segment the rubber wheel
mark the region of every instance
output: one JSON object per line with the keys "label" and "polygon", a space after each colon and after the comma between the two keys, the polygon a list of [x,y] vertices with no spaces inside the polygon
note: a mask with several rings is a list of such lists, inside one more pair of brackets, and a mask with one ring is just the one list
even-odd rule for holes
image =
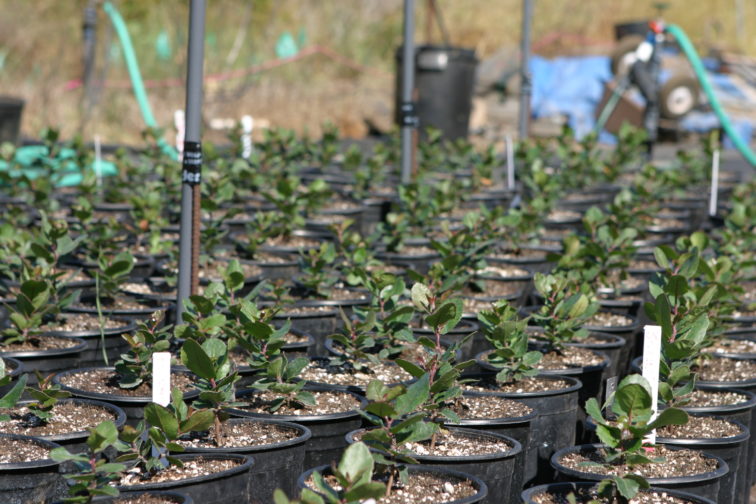
{"label": "rubber wheel", "polygon": [[694,77],[686,75],[679,75],[671,77],[668,81],[664,83],[660,91],[659,97],[660,111],[661,116],[668,119],[678,119],[682,117],[698,106],[699,103],[700,91],[699,83]]}
{"label": "rubber wheel", "polygon": [[627,54],[634,52],[645,39],[644,37],[637,35],[628,35],[619,40],[615,47],[610,54],[610,68],[613,75],[617,76],[622,61]]}

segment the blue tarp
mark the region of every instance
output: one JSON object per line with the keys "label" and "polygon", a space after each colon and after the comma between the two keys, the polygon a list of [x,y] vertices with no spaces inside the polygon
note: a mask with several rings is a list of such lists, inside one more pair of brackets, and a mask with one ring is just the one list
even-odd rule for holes
{"label": "blue tarp", "polygon": [[[563,57],[551,59],[533,56],[531,60],[530,70],[533,78],[532,113],[535,118],[565,116],[569,125],[579,138],[590,132],[595,125],[596,109],[603,95],[604,83],[612,80],[609,57],[603,56]],[[747,96],[732,81],[728,75],[710,72],[709,76],[721,102],[730,105],[748,100]],[[684,131],[703,132],[719,127],[719,121],[713,112],[694,111],[680,121],[680,126]],[[754,127],[753,122],[743,119],[732,121],[739,133],[750,143]],[[603,131],[601,141],[613,142],[615,137]],[[637,91],[630,95],[635,102],[643,103],[643,99]],[[662,81],[670,76],[667,72],[662,72]],[[725,138],[725,147],[731,147],[731,143]]]}

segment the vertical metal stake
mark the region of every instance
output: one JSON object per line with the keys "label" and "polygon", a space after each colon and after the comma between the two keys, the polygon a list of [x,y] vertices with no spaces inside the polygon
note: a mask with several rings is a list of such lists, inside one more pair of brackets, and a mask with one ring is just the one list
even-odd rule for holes
{"label": "vertical metal stake", "polygon": [[401,115],[402,120],[401,129],[401,183],[406,185],[410,182],[414,160],[413,132],[417,126],[417,119],[413,97],[415,63],[414,24],[414,0],[404,0],[404,35],[402,61],[401,102]]}
{"label": "vertical metal stake", "polygon": [[177,311],[177,322],[181,323],[185,300],[196,291],[198,280],[199,235],[200,217],[200,191],[202,160],[202,154],[200,130],[201,120],[205,22],[206,0],[191,0],[190,10],[186,103],[185,112],[186,122],[183,161],[181,215]]}
{"label": "vertical metal stake", "polygon": [[530,73],[529,66],[531,47],[530,41],[531,37],[531,29],[533,10],[532,0],[523,0],[522,28],[521,37],[521,80],[520,95],[519,118],[519,126],[518,130],[520,142],[528,137],[530,113],[530,106],[532,91],[532,77]]}

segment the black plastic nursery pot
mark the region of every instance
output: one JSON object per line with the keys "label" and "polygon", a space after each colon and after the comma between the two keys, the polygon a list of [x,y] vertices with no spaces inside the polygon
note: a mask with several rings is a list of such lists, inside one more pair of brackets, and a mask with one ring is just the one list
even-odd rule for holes
{"label": "black plastic nursery pot", "polygon": [[[54,499],[63,497],[66,493],[66,486],[64,478],[59,472],[60,463],[48,458],[39,460],[14,463],[0,463],[0,494],[3,504],[24,504],[49,502]],[[50,450],[61,446],[52,442],[32,437],[0,433],[0,442],[5,446],[8,440],[18,440],[36,444]]]}
{"label": "black plastic nursery pot", "polygon": [[[545,494],[551,494],[565,500],[570,493],[577,495],[582,491],[587,491],[596,486],[595,483],[583,482],[563,482],[561,483],[553,483],[540,485],[529,488],[522,492],[521,496],[523,504],[539,504],[541,500],[536,500],[538,495]],[[662,492],[666,494],[680,499],[686,504],[718,504],[713,500],[705,498],[685,492],[663,488],[651,487],[647,492]],[[589,501],[578,500],[577,502],[581,504]]]}
{"label": "black plastic nursery pot", "polygon": [[[291,415],[249,412],[242,409],[229,409],[234,416],[250,418],[262,421],[278,421],[291,422],[307,427],[311,433],[311,437],[305,442],[303,467],[311,467],[338,461],[343,450],[347,445],[344,438],[345,434],[360,427],[362,423],[362,418],[358,410],[327,414]],[[335,390],[326,386],[314,385],[307,385],[304,390],[319,391]],[[254,394],[256,391],[251,388],[237,392],[237,398],[241,400],[248,395]],[[360,400],[362,407],[366,404],[366,400],[359,395],[346,391]]]}
{"label": "black plastic nursery pot", "polygon": [[501,254],[497,255],[489,255],[484,258],[488,263],[495,264],[506,264],[520,267],[534,273],[540,272],[545,273],[551,270],[553,263],[547,259],[549,253],[559,253],[561,249],[557,246],[543,245],[524,245],[518,248],[518,254],[513,253],[505,255]]}
{"label": "black plastic nursery pot", "polygon": [[[532,408],[538,415],[531,423],[528,445],[525,448],[526,456],[524,474],[524,480],[526,484],[538,481],[552,481],[552,472],[549,461],[555,451],[573,445],[576,438],[576,426],[578,419],[578,397],[582,384],[579,379],[572,377],[548,375],[539,375],[539,379],[555,382],[560,381],[566,382],[566,387],[528,392],[501,392],[494,388],[488,393],[521,402]],[[485,377],[476,377],[481,381],[486,381]]]}
{"label": "black plastic nursery pot", "polygon": [[726,462],[730,470],[723,477],[720,483],[716,503],[721,504],[736,504],[747,501],[750,493],[750,479],[748,453],[749,449],[748,442],[750,435],[749,429],[743,423],[730,421],[742,429],[739,435],[725,438],[706,438],[684,439],[657,437],[657,443],[665,445],[698,450],[719,457]]}
{"label": "black plastic nursery pot", "polygon": [[67,348],[59,348],[46,350],[0,351],[0,358],[13,358],[23,363],[24,372],[28,373],[28,385],[34,385],[38,382],[34,371],[39,371],[41,375],[45,376],[52,374],[78,366],[82,355],[85,351],[87,347],[87,343],[83,339],[75,338],[65,338],[71,340],[71,346]]}
{"label": "black plastic nursery pot", "polygon": [[[523,448],[517,440],[504,435],[464,428],[450,427],[450,431],[461,434],[470,439],[495,439],[506,442],[511,448],[506,451],[489,454],[470,454],[463,456],[438,456],[422,455],[414,453],[412,455],[422,466],[437,467],[462,472],[476,477],[483,481],[488,488],[488,496],[478,502],[489,504],[504,502],[516,502],[521,491],[523,482],[523,467],[518,463],[520,454]],[[346,441],[351,444],[355,442],[355,436],[364,430],[360,429],[346,434]]]}
{"label": "black plastic nursery pot", "polygon": [[[126,424],[136,426],[144,417],[144,407],[152,402],[152,397],[144,396],[135,396],[97,393],[68,386],[63,383],[65,377],[71,375],[97,369],[104,370],[114,373],[114,367],[92,367],[88,368],[78,368],[60,372],[53,377],[53,383],[60,385],[62,390],[70,392],[73,397],[105,402],[116,406],[122,409],[126,415]],[[185,400],[190,400],[196,398],[199,394],[198,390],[194,389],[189,391],[185,391],[183,396]],[[173,374],[184,371],[172,370]]]}
{"label": "black plastic nursery pot", "polygon": [[[273,493],[276,488],[281,488],[290,496],[294,490],[296,477],[302,472],[305,452],[305,444],[311,437],[311,431],[305,426],[289,422],[278,422],[266,421],[260,422],[276,427],[291,429],[297,433],[296,437],[283,442],[272,443],[253,446],[241,446],[212,448],[198,447],[185,447],[185,453],[204,453],[213,454],[224,453],[248,455],[254,458],[255,463],[249,471],[250,504],[267,504],[273,501]],[[230,424],[246,422],[259,422],[250,418],[231,418],[225,423]]]}
{"label": "black plastic nursery pot", "polygon": [[170,481],[119,486],[119,491],[173,491],[187,495],[195,502],[199,504],[226,504],[231,501],[248,502],[252,491],[249,487],[249,472],[256,463],[251,456],[236,454],[179,454],[174,456],[186,464],[198,459],[230,460],[236,462],[235,466],[219,472],[201,476]]}
{"label": "black plastic nursery pot", "polygon": [[[472,475],[450,469],[438,467],[433,467],[422,465],[409,465],[408,469],[410,473],[417,472],[428,473],[441,476],[448,479],[448,481],[461,480],[466,480],[470,481],[477,492],[471,496],[461,499],[436,501],[434,504],[470,504],[481,503],[488,496],[488,489],[485,483],[480,479]],[[328,465],[323,465],[309,469],[300,475],[297,481],[297,485],[298,489],[310,488],[307,484],[308,480],[314,472],[318,472],[322,474],[329,474],[331,467]]]}
{"label": "black plastic nursery pot", "polygon": [[597,341],[585,342],[575,342],[567,343],[567,346],[582,348],[599,351],[604,354],[609,358],[609,364],[604,369],[602,376],[602,380],[613,377],[618,376],[624,372],[624,365],[630,352],[627,340],[625,338],[609,333],[595,332],[591,332],[589,337]]}
{"label": "black plastic nursery pot", "polygon": [[[160,310],[167,313],[173,309],[174,303],[142,298],[132,298],[144,307],[136,309],[127,309],[111,307],[106,304],[101,304],[101,313],[107,317],[114,317],[136,321],[145,320],[152,316],[156,311]],[[75,304],[67,308],[66,311],[72,313],[84,313],[96,316],[99,314],[94,296],[82,296],[80,299],[80,304]]]}
{"label": "black plastic nursery pot", "polygon": [[[648,482],[653,486],[686,492],[716,501],[718,497],[720,483],[729,470],[727,463],[719,457],[707,454],[711,458],[716,459],[718,465],[716,470],[706,473],[687,476],[663,478],[647,478]],[[573,470],[562,465],[559,461],[566,454],[579,452],[586,453],[594,452],[603,446],[598,444],[585,444],[561,449],[554,454],[551,459],[552,466],[557,472],[557,481],[568,481],[599,482],[607,476],[593,473],[588,470],[584,471]]]}
{"label": "black plastic nursery pot", "polygon": [[[49,331],[44,334],[47,336],[53,336],[83,339],[86,343],[86,348],[82,351],[78,366],[83,367],[90,367],[104,365],[108,365],[118,359],[120,355],[126,351],[129,347],[128,343],[124,340],[123,335],[131,332],[136,329],[136,323],[132,320],[124,320],[122,326],[113,328],[103,328],[102,333],[98,330],[60,331]],[[103,354],[107,356],[107,361],[106,363]]]}
{"label": "black plastic nursery pot", "polygon": [[[531,440],[531,430],[533,423],[537,420],[539,412],[531,407],[531,413],[517,417],[488,419],[474,418],[461,418],[460,423],[447,423],[446,426],[476,430],[503,435],[517,440],[523,448],[517,455],[517,465],[523,468],[523,482],[528,481],[536,476],[537,470],[537,454],[530,454],[539,440]],[[464,393],[465,396],[476,397],[488,397],[497,395],[490,393],[469,391]]]}
{"label": "black plastic nursery pot", "polygon": [[[548,370],[539,370],[539,376],[567,376],[576,378],[581,382],[582,386],[579,390],[578,400],[581,405],[585,403],[590,397],[601,398],[603,390],[603,383],[602,378],[605,368],[609,366],[610,362],[609,358],[604,353],[593,350],[591,351],[602,357],[603,361],[600,364],[587,366]],[[484,353],[476,356],[476,362],[485,372],[492,373],[497,373],[500,369],[489,363]]]}
{"label": "black plastic nursery pot", "polygon": [[[101,496],[96,496],[92,499],[92,503],[101,504],[118,504],[124,502],[129,499],[133,499],[142,496],[148,496],[163,500],[172,504],[195,504],[194,500],[184,493],[172,491],[155,491],[133,492],[125,492],[120,492],[119,497]],[[63,501],[57,501],[52,504],[64,504]]]}

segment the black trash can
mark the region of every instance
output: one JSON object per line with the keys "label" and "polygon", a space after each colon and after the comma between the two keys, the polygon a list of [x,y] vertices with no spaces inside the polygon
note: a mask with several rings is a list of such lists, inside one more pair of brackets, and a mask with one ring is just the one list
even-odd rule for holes
{"label": "black trash can", "polygon": [[[417,91],[417,112],[421,131],[429,126],[440,129],[445,139],[452,140],[459,138],[466,138],[468,134],[477,61],[474,50],[455,47],[424,45],[417,47],[415,57],[415,84]],[[396,54],[397,64],[395,98],[395,120],[400,124],[402,49],[400,46]]]}
{"label": "black trash can", "polygon": [[24,104],[24,100],[8,96],[0,96],[0,143],[5,142],[10,142],[14,144],[18,144],[21,122],[21,117]]}

